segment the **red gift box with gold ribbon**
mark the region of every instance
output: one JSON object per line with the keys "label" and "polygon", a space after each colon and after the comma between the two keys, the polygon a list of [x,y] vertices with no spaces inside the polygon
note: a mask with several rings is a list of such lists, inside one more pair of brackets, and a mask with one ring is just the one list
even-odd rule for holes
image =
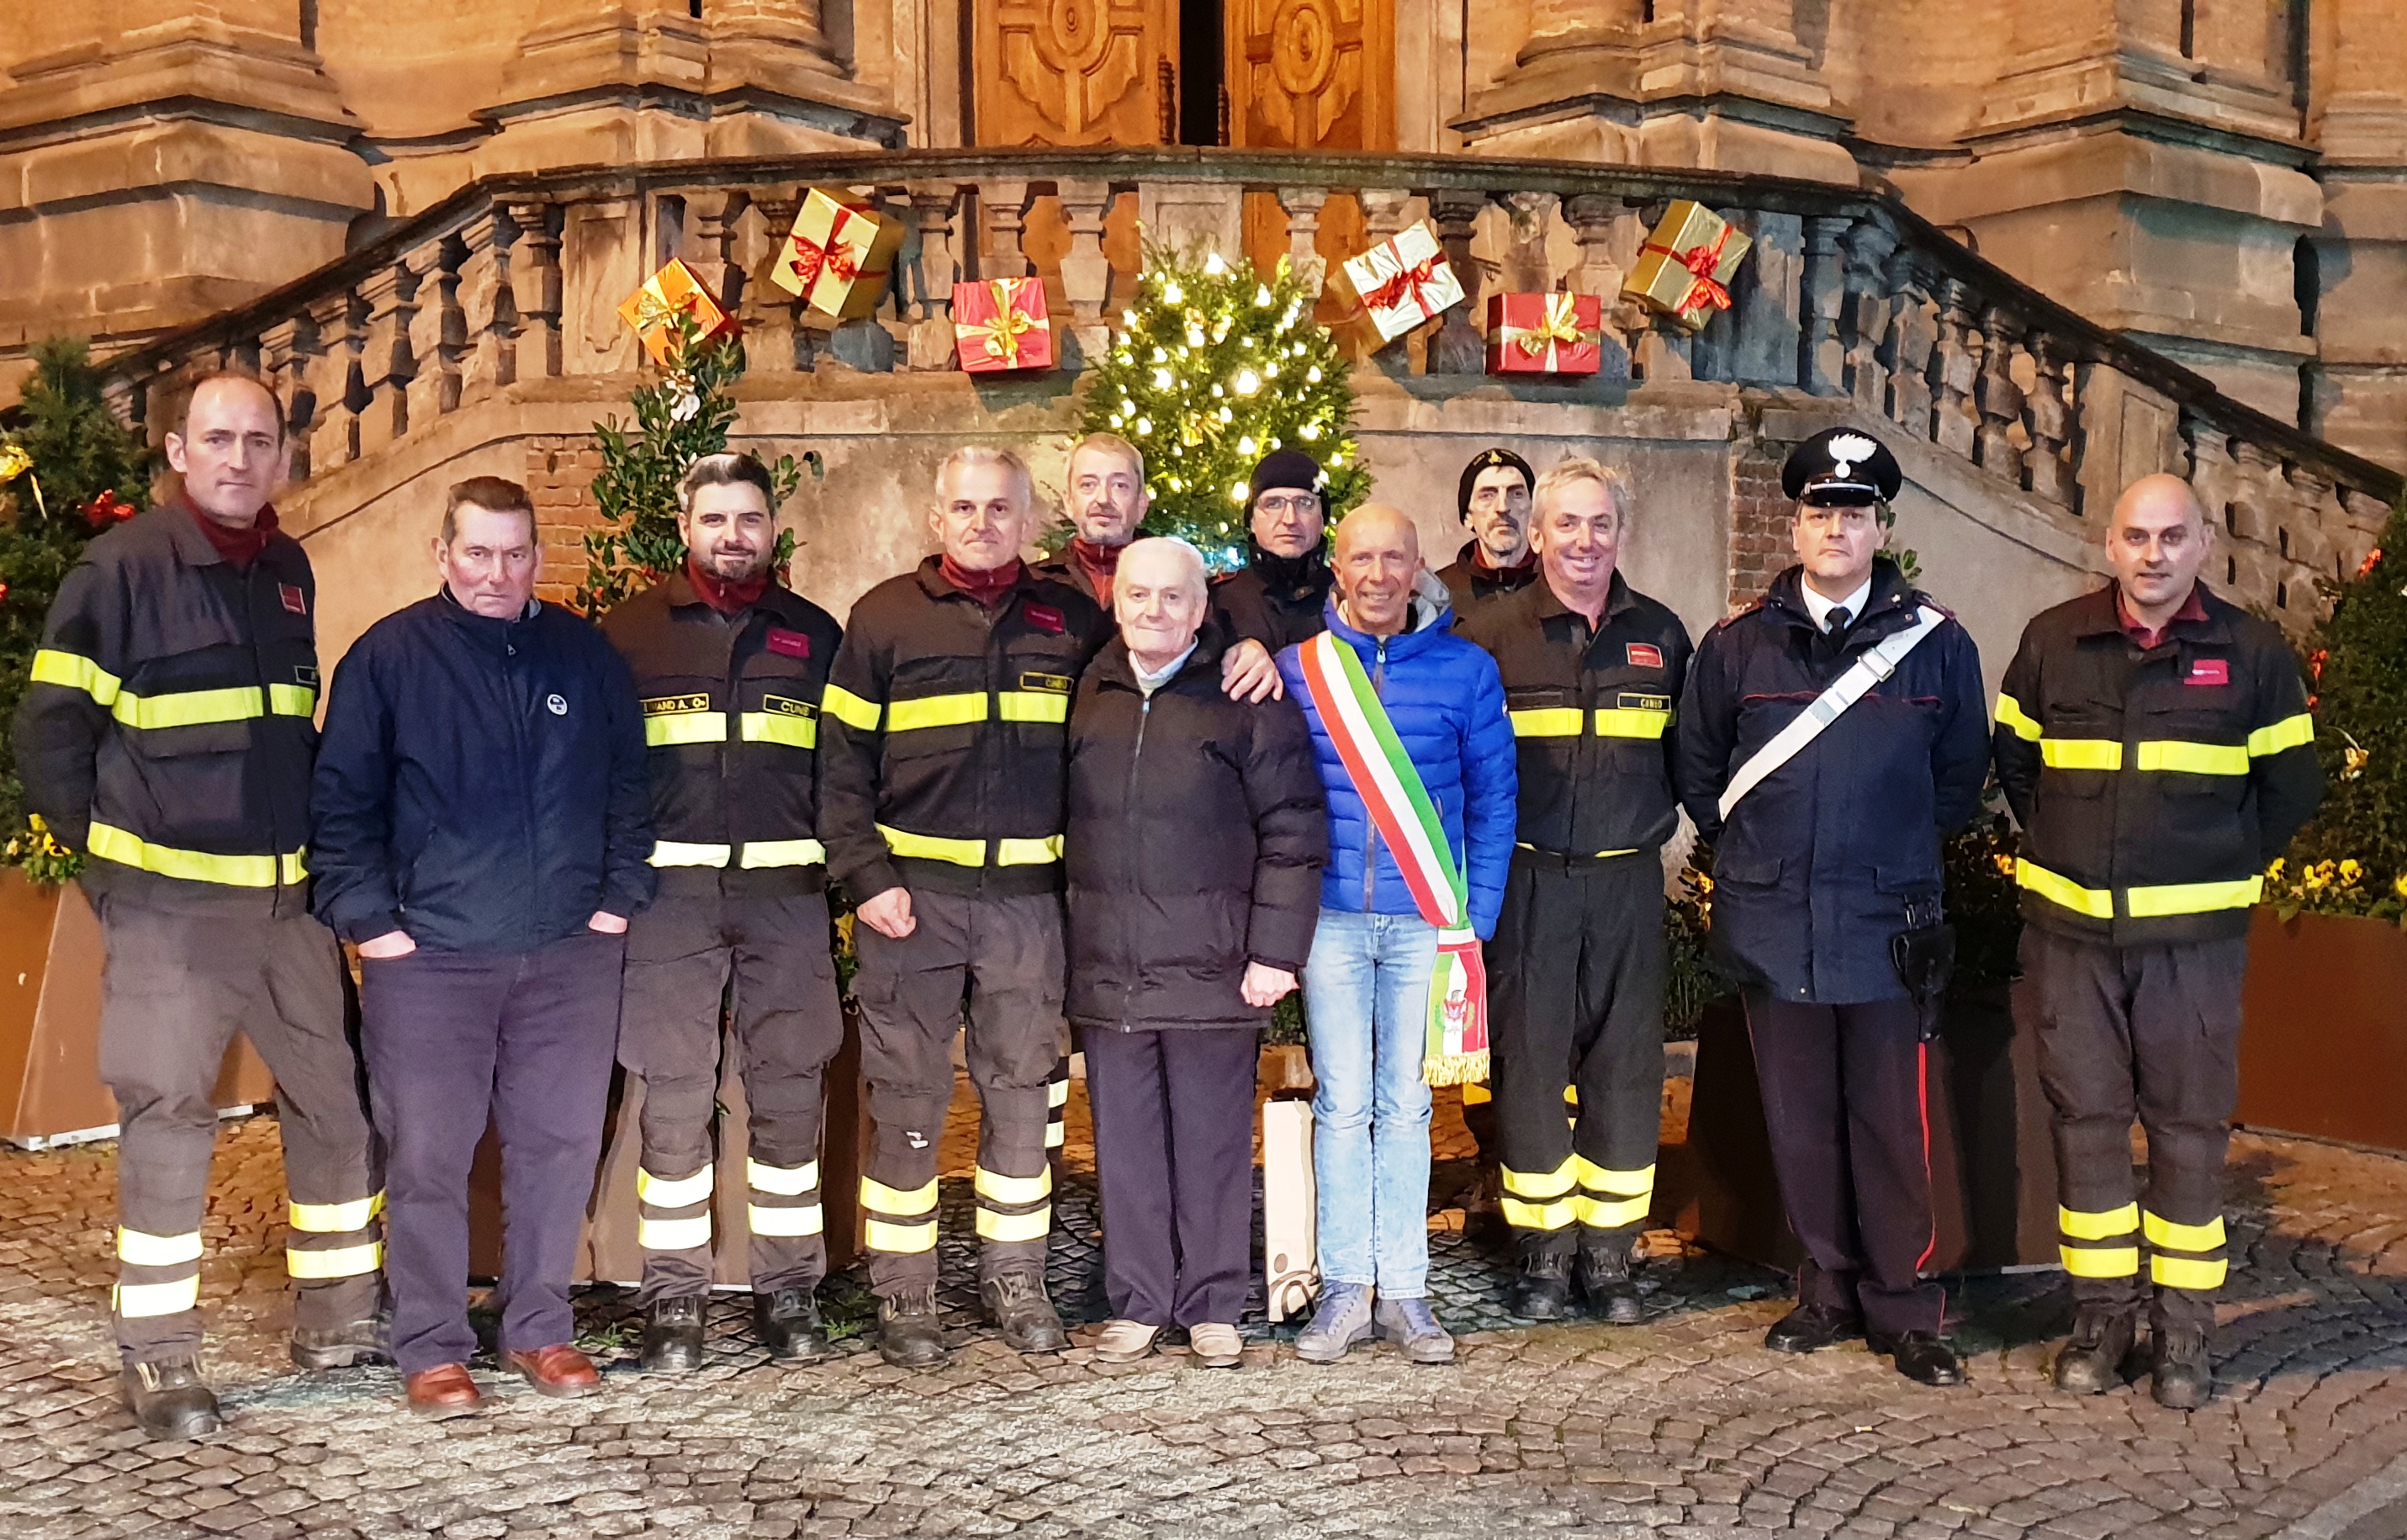
{"label": "red gift box with gold ribbon", "polygon": [[904,231],[900,221],[878,213],[866,202],[847,192],[814,188],[807,192],[771,275],[778,285],[802,299],[812,312],[842,321],[871,315],[882,297]]}
{"label": "red gift box with gold ribbon", "polygon": [[1558,292],[1495,294],[1488,299],[1487,373],[1495,374],[1584,375],[1597,373],[1601,366],[1602,300],[1595,296]]}
{"label": "red gift box with gold ribbon", "polygon": [[1643,248],[1623,286],[1623,295],[1658,313],[1673,317],[1686,331],[1700,331],[1716,310],[1730,308],[1732,300],[1729,286],[1753,241],[1696,202],[1674,201]]}
{"label": "red gift box with gold ribbon", "polygon": [[953,287],[952,318],[961,366],[966,372],[1001,372],[1052,368],[1056,360],[1043,280],[1036,277],[958,283]]}
{"label": "red gift box with gold ribbon", "polygon": [[672,259],[620,305],[619,314],[635,332],[655,364],[667,364],[675,339],[674,320],[680,312],[691,315],[703,344],[739,332],[738,324],[680,260]]}

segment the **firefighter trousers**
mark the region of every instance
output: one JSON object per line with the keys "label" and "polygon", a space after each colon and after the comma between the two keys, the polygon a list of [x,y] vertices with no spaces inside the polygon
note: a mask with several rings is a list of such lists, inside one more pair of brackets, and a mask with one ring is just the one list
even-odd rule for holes
{"label": "firefighter trousers", "polygon": [[1663,1018],[1668,972],[1661,866],[1651,851],[1606,859],[1566,859],[1517,848],[1495,936],[1486,948],[1491,1019],[1492,1076],[1504,1215],[1523,1249],[1568,1254],[1576,1244],[1628,1248],[1651,1210],[1664,1071]]}
{"label": "firefighter trousers", "polygon": [[[2022,984],[2014,996],[2019,1028],[2035,1033],[2044,1087],[2050,1100],[2059,1177],[2060,1254],[2077,1301],[2138,1308],[2144,1240],[2157,1325],[2212,1329],[2215,1298],[2229,1270],[2222,1193],[2229,1119],[2236,1105],[2244,938],[2126,948],[2075,940],[2027,925],[2021,942]],[[2144,1192],[2136,1180],[2129,1134],[2135,1118],[2147,1134],[2148,1171]]]}
{"label": "firefighter trousers", "polygon": [[382,1308],[381,1157],[371,1131],[363,1071],[348,1024],[347,980],[335,937],[305,913],[274,918],[164,911],[103,898],[98,906],[105,950],[99,1066],[120,1106],[118,1277],[112,1295],[118,1343],[126,1362],[164,1362],[195,1355],[203,1341],[198,1298],[207,1187],[218,1118],[213,1093],[229,1044],[237,1030],[247,1034],[274,1076],[288,1191],[287,1268],[297,1286],[295,1325],[321,1331],[373,1317]]}
{"label": "firefighter trousers", "polygon": [[819,1169],[823,1070],[841,1046],[842,1027],[824,893],[741,898],[712,894],[663,896],[630,921],[619,1062],[641,1080],[638,1241],[645,1252],[641,1300],[705,1294],[713,1282],[712,1217],[722,1040],[738,1055],[748,1117],[747,1211],[750,1281],[758,1292],[814,1288],[827,1272]]}
{"label": "firefighter trousers", "polygon": [[1044,1267],[1051,1219],[1052,1172],[1047,1148],[1060,1141],[1055,1109],[1067,1100],[1066,1066],[1061,1053],[1064,964],[1061,904],[1057,894],[977,898],[920,889],[911,893],[916,930],[898,941],[858,923],[854,934],[862,962],[854,985],[862,1014],[862,1062],[876,1136],[861,1191],[872,1287],[882,1297],[924,1293],[935,1286],[939,1147],[952,1091],[951,1040],[966,1017],[966,1062],[983,1110],[974,1184],[981,1277]]}

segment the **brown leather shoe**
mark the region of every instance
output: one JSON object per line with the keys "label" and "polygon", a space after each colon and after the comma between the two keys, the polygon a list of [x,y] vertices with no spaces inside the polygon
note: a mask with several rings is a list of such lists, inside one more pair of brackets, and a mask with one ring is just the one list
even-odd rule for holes
{"label": "brown leather shoe", "polygon": [[600,1375],[587,1356],[568,1344],[555,1344],[529,1351],[511,1351],[506,1355],[506,1365],[520,1374],[541,1394],[559,1397],[580,1396],[599,1388]]}
{"label": "brown leather shoe", "polygon": [[479,1410],[484,1398],[463,1364],[453,1362],[406,1376],[406,1390],[408,1408],[420,1415],[437,1419],[466,1415]]}

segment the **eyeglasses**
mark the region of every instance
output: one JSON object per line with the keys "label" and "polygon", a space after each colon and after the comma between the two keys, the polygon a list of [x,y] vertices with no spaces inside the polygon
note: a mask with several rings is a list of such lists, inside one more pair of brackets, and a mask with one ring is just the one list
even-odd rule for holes
{"label": "eyeglasses", "polygon": [[1290,514],[1307,514],[1318,511],[1319,500],[1316,493],[1299,492],[1291,495],[1267,493],[1258,498],[1255,505],[1257,511],[1277,518]]}

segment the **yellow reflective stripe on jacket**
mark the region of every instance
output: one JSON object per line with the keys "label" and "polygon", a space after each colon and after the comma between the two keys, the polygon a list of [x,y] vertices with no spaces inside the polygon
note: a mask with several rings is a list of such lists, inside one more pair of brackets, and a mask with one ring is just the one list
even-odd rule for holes
{"label": "yellow reflective stripe on jacket", "polygon": [[2136,1247],[2094,1248],[2059,1246],[2059,1254],[2065,1271],[2075,1277],[2115,1278],[2134,1276],[2138,1271],[2139,1253]]}
{"label": "yellow reflective stripe on jacket", "polygon": [[823,1228],[823,1211],[820,1204],[789,1206],[767,1206],[748,1204],[747,1216],[748,1229],[752,1234],[766,1237],[797,1237],[819,1234]]}
{"label": "yellow reflective stripe on jacket", "polygon": [[990,696],[983,692],[963,692],[891,701],[887,709],[889,733],[893,733],[976,723],[988,720]]}
{"label": "yellow reflective stripe on jacket", "polygon": [[173,1236],[164,1236],[120,1227],[117,1233],[116,1249],[119,1260],[131,1265],[145,1266],[171,1266],[199,1262],[202,1255],[202,1235],[197,1232]]}
{"label": "yellow reflective stripe on jacket", "polygon": [[738,865],[740,869],[755,869],[806,866],[825,863],[826,854],[823,844],[815,838],[794,840],[745,842]]}
{"label": "yellow reflective stripe on jacket", "polygon": [[1066,1106],[1069,1094],[1069,1084],[1066,1078],[1054,1078],[1047,1083],[1047,1105],[1058,1116],[1058,1110]]}
{"label": "yellow reflective stripe on jacket", "polygon": [[2001,692],[1998,698],[1995,715],[1997,723],[2011,730],[2017,737],[2030,742],[2038,742],[2044,734],[2041,724],[2027,712],[2014,696]]}
{"label": "yellow reflective stripe on jacket", "polygon": [[2113,894],[2108,891],[2086,888],[2025,858],[2016,858],[2015,881],[2018,886],[2059,905],[2091,918],[2111,920],[2114,917]]}
{"label": "yellow reflective stripe on jacket", "polygon": [[313,717],[318,694],[314,687],[284,684],[271,684],[267,687],[269,709],[272,714],[300,717]]}
{"label": "yellow reflective stripe on jacket", "polygon": [[2117,740],[2043,738],[2040,742],[2043,763],[2049,768],[2087,771],[2115,771],[2121,769],[2123,747]]}
{"label": "yellow reflective stripe on jacket", "polygon": [[873,1178],[863,1176],[861,1187],[861,1203],[863,1207],[881,1213],[908,1218],[933,1213],[937,1204],[937,1182],[932,1179],[919,1189],[907,1191],[892,1188]]}
{"label": "yellow reflective stripe on jacket", "polygon": [[2314,720],[2310,715],[2301,713],[2253,731],[2248,736],[2247,750],[2252,757],[2264,757],[2311,744],[2314,735]]}
{"label": "yellow reflective stripe on jacket", "polygon": [[831,682],[824,687],[820,709],[860,732],[874,732],[878,729],[882,714],[882,706]]}
{"label": "yellow reflective stripe on jacket", "polygon": [[1051,1228],[1050,1210],[1048,1206],[1025,1214],[1005,1214],[981,1207],[976,1214],[976,1233],[983,1240],[1004,1243],[1035,1242],[1046,1239]]}
{"label": "yellow reflective stripe on jacket", "polygon": [[723,868],[733,852],[729,845],[657,840],[646,862],[656,867],[700,867]]}
{"label": "yellow reflective stripe on jacket", "polygon": [[739,734],[742,741],[769,743],[806,749],[816,748],[817,717],[777,713],[747,711],[740,714]]}
{"label": "yellow reflective stripe on jacket", "polygon": [[998,1204],[1017,1205],[1037,1202],[1049,1196],[1052,1191],[1050,1168],[1036,1176],[1023,1177],[1008,1176],[979,1166],[975,1169],[974,1189],[977,1196]]}
{"label": "yellow reflective stripe on jacket", "polygon": [[777,1167],[747,1158],[747,1182],[753,1191],[776,1196],[794,1197],[811,1191],[819,1186],[819,1162],[813,1161],[797,1167]]}
{"label": "yellow reflective stripe on jacket", "polygon": [[368,1198],[340,1204],[308,1205],[289,1201],[288,1211],[291,1229],[316,1233],[340,1233],[363,1229],[384,1210],[386,1195],[380,1191]]}
{"label": "yellow reflective stripe on jacket", "polygon": [[1042,864],[1061,861],[1063,848],[1063,837],[1059,835],[1041,838],[1004,838],[997,841],[996,864],[1003,866]]}
{"label": "yellow reflective stripe on jacket", "polygon": [[2239,879],[2130,888],[2124,894],[2126,913],[2135,919],[2205,913],[2253,906],[2261,897],[2262,875]]}
{"label": "yellow reflective stripe on jacket", "polygon": [[678,1208],[703,1202],[713,1193],[715,1183],[715,1167],[706,1165],[686,1178],[663,1179],[639,1167],[636,1186],[639,1201],[661,1208]]}
{"label": "yellow reflective stripe on jacket", "polygon": [[1603,707],[1595,711],[1595,734],[1601,737],[1609,737],[1659,740],[1672,721],[1671,710],[1635,707]]}
{"label": "yellow reflective stripe on jacket", "polygon": [[196,1273],[188,1278],[155,1284],[117,1284],[112,1287],[112,1308],[117,1315],[125,1319],[146,1319],[179,1313],[196,1308],[200,1279]]}
{"label": "yellow reflective stripe on jacket", "polygon": [[2080,1240],[2102,1240],[2134,1233],[2140,1226],[2140,1212],[2136,1203],[2129,1203],[2116,1209],[2102,1211],[2077,1211],[2060,1205],[2058,1211],[2059,1229],[2064,1235]]}
{"label": "yellow reflective stripe on jacket", "polygon": [[351,1247],[323,1249],[287,1248],[288,1276],[298,1279],[314,1280],[351,1277],[377,1271],[382,1264],[383,1247],[381,1242],[370,1242]]}
{"label": "yellow reflective stripe on jacket", "polygon": [[983,866],[986,856],[986,841],[919,834],[879,823],[875,826],[887,842],[891,853],[898,857],[940,861],[969,867]]}
{"label": "yellow reflective stripe on jacket", "polygon": [[2153,740],[2137,743],[2135,754],[2136,769],[2144,772],[2171,772],[2223,776],[2244,776],[2250,772],[2250,756],[2246,747],[2176,740]]}
{"label": "yellow reflective stripe on jacket", "polygon": [[697,1217],[675,1219],[639,1219],[637,1233],[638,1246],[645,1249],[669,1251],[686,1250],[708,1245],[712,1236],[712,1220],[708,1212]]}
{"label": "yellow reflective stripe on jacket", "polygon": [[1068,694],[1057,692],[1006,691],[998,693],[998,715],[1002,720],[1019,722],[1059,724],[1066,722],[1071,699]]}
{"label": "yellow reflective stripe on jacket", "polygon": [[723,713],[711,711],[650,714],[644,719],[647,747],[657,747],[720,743],[726,741],[726,718]]}
{"label": "yellow reflective stripe on jacket", "polygon": [[1583,713],[1577,707],[1542,707],[1507,711],[1516,737],[1578,737],[1584,730]]}
{"label": "yellow reflective stripe on jacket", "polygon": [[171,877],[240,887],[265,888],[299,883],[306,877],[306,848],[284,855],[220,855],[150,844],[128,832],[96,820],[90,825],[86,849],[90,855]]}
{"label": "yellow reflective stripe on jacket", "polygon": [[2226,1245],[2227,1235],[2223,1217],[2218,1215],[2207,1224],[2180,1224],[2166,1219],[2151,1211],[2144,1215],[2144,1233],[2151,1245],[2185,1251],[2206,1252],[2220,1249]]}
{"label": "yellow reflective stripe on jacket", "polygon": [[82,691],[102,706],[113,706],[122,688],[122,679],[100,668],[93,660],[63,649],[43,649],[36,651],[29,672],[30,682],[44,683]]}
{"label": "yellow reflective stripe on jacket", "polygon": [[1523,1173],[1507,1166],[1500,1167],[1501,1184],[1505,1193],[1518,1197],[1544,1201],[1562,1197],[1569,1193],[1576,1184],[1575,1157],[1566,1160],[1553,1171],[1542,1173]]}
{"label": "yellow reflective stripe on jacket", "polygon": [[246,686],[168,692],[145,697],[121,691],[112,708],[112,716],[121,724],[141,730],[208,724],[258,719],[264,714],[263,695],[257,686]]}
{"label": "yellow reflective stripe on jacket", "polygon": [[2150,1257],[2151,1282],[2163,1287],[2199,1290],[2219,1289],[2227,1280],[2229,1264],[2225,1259],[2200,1260],[2155,1254]]}

